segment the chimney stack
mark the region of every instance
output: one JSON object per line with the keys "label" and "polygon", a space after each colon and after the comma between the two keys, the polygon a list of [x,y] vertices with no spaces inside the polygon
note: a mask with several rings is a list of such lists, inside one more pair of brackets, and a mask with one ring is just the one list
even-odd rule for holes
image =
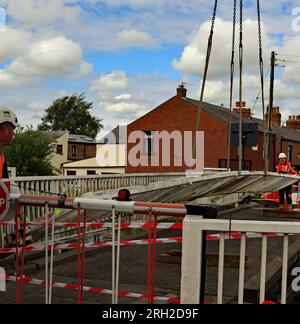
{"label": "chimney stack", "polygon": [[187,94],[187,90],[184,85],[183,82],[182,84],[178,86],[177,91],[177,95],[182,98],[186,98]]}
{"label": "chimney stack", "polygon": [[[272,122],[277,125],[280,126],[281,126],[282,116],[280,112],[280,107],[274,107],[272,110]],[[265,117],[268,122],[268,113],[266,113]]]}
{"label": "chimney stack", "polygon": [[300,115],[296,116],[289,116],[289,120],[287,122],[287,128],[298,130],[300,130]]}
{"label": "chimney stack", "polygon": [[[246,102],[244,101],[243,100],[241,104],[242,108],[242,116],[245,118],[251,118],[252,114],[251,110],[250,108],[246,108]],[[240,102],[236,102],[236,108],[233,109],[234,112],[239,114],[240,112]]]}

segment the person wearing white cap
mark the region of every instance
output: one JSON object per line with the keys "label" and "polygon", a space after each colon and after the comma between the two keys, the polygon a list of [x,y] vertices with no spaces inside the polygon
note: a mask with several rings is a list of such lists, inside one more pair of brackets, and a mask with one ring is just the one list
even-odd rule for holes
{"label": "person wearing white cap", "polygon": [[[279,158],[279,162],[277,166],[277,173],[282,174],[298,175],[298,174],[293,167],[290,161],[288,161],[287,155],[284,153],[280,153]],[[284,188],[279,191],[279,195],[280,203],[279,208],[284,208],[285,200],[285,195],[289,206],[290,211],[291,210],[293,209],[292,198],[291,199],[292,191],[292,186],[287,186],[289,187]]]}
{"label": "person wearing white cap", "polygon": [[6,108],[0,108],[0,179],[8,179],[8,173],[7,166],[4,155],[2,151],[2,149],[6,146],[11,144],[14,136],[14,130],[19,126],[17,117],[16,116],[10,109]]}

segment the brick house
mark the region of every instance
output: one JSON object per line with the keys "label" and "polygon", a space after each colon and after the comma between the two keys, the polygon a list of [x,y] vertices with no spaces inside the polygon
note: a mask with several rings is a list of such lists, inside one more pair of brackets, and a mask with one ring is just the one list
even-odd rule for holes
{"label": "brick house", "polygon": [[[187,98],[187,91],[182,84],[177,90],[177,95],[167,101],[150,112],[128,125],[128,136],[135,131],[142,131],[145,135],[145,140],[149,148],[146,153],[151,160],[151,133],[157,131],[167,131],[171,133],[176,130],[181,132],[190,131],[194,132],[196,125],[197,111],[201,109],[200,118],[200,130],[204,132],[205,139],[204,156],[205,168],[227,168],[227,154],[229,127],[229,119],[230,113],[229,109],[222,107],[200,102],[192,99]],[[294,165],[300,167],[300,127],[300,117],[291,117],[286,127],[281,127],[281,116],[279,108],[275,107],[272,115],[273,125],[271,139],[271,157],[270,168],[274,170],[277,162],[277,157],[280,152],[286,152]],[[244,101],[242,106],[244,137],[245,143],[243,153],[244,160],[243,164],[245,170],[259,171],[264,170],[264,120],[251,117],[251,109],[247,108]],[[181,167],[174,165],[175,148],[171,146],[171,166],[167,167],[161,165],[157,166],[142,166],[132,167],[127,160],[126,173],[151,173],[174,172],[185,172],[188,168],[183,162]],[[238,125],[239,121],[239,108],[235,108],[232,114],[232,118],[231,169],[235,171],[238,167],[237,133],[234,132]],[[131,144],[127,143],[127,153],[138,143]],[[240,107],[239,102],[236,107]]]}
{"label": "brick house", "polygon": [[75,135],[71,134],[67,131],[48,131],[42,133],[47,136],[50,141],[55,144],[55,148],[53,153],[51,157],[51,165],[53,166],[53,170],[54,174],[62,174],[62,165],[67,162],[76,161],[96,157],[96,147],[97,145],[95,140],[86,136],[82,135]]}
{"label": "brick house", "polygon": [[77,161],[92,158],[96,156],[96,140],[93,139],[83,135],[77,135],[71,134],[69,135],[68,144],[68,160],[71,161]]}

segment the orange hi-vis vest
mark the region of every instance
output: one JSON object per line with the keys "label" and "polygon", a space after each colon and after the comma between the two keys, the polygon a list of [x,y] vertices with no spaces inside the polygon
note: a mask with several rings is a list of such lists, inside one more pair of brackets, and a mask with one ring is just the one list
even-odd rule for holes
{"label": "orange hi-vis vest", "polygon": [[281,173],[288,174],[292,174],[297,175],[297,173],[294,169],[289,161],[288,160],[285,164],[279,163],[277,167],[277,172],[283,174]]}

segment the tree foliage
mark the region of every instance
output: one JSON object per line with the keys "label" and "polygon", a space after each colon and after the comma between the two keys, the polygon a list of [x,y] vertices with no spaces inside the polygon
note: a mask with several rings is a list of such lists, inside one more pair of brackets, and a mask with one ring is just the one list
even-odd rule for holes
{"label": "tree foliage", "polygon": [[50,161],[52,155],[54,151],[54,146],[51,142],[42,132],[33,130],[32,127],[27,127],[26,129],[22,128],[17,130],[13,141],[11,145],[4,148],[3,151],[5,155],[8,166],[17,167],[17,176],[44,176],[53,174],[53,168]]}
{"label": "tree foliage", "polygon": [[87,102],[85,98],[84,94],[77,95],[75,94],[71,96],[66,96],[61,98],[54,101],[50,107],[46,111],[46,115],[42,118],[42,122],[37,129],[44,131],[68,131],[72,134],[79,135],[85,135],[95,139],[100,130],[103,128],[102,121],[96,117],[92,116],[90,112],[93,106],[93,102]]}

